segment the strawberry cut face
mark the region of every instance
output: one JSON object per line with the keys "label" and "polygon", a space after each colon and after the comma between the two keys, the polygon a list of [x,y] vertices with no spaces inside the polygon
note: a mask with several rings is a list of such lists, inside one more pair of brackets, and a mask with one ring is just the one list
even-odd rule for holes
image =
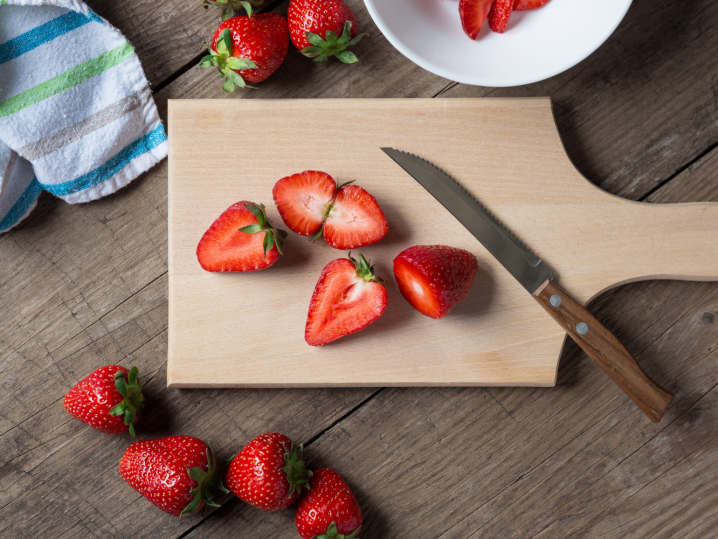
{"label": "strawberry cut face", "polygon": [[327,244],[337,249],[344,250],[354,249],[372,244],[382,239],[388,232],[388,224],[385,216],[375,198],[361,187],[354,185],[348,185],[339,189],[335,200],[324,225],[324,238]]}
{"label": "strawberry cut face", "polygon": [[331,262],[325,267],[320,277],[311,300],[305,331],[305,341],[312,346],[327,344],[339,338],[361,330],[379,318],[383,313],[387,304],[387,293],[384,285],[359,275],[355,263],[348,259],[339,259]]}
{"label": "strawberry cut face", "polygon": [[320,229],[328,208],[334,198],[336,190],[336,182],[330,175],[319,171],[306,171],[283,178],[276,183],[273,189],[273,198],[280,214],[287,227],[295,233],[306,236],[314,234]]}
{"label": "strawberry cut face", "polygon": [[471,39],[475,40],[479,33],[488,15],[494,0],[460,0],[459,5],[459,12],[463,30]]}

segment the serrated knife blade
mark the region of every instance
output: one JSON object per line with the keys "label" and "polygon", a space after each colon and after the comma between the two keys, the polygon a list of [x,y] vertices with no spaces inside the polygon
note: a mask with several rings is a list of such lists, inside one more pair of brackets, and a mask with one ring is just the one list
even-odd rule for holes
{"label": "serrated knife blade", "polygon": [[553,271],[523,244],[482,205],[456,181],[438,167],[415,155],[389,148],[380,148],[387,154],[444,206],[471,233],[476,237],[497,260],[513,275],[542,307],[621,388],[641,409],[653,421],[659,421],[674,396],[658,385],[646,375],[630,353],[607,328],[553,281]]}
{"label": "serrated knife blade", "polygon": [[532,295],[545,281],[553,279],[553,272],[541,259],[532,252],[496,218],[455,180],[438,167],[415,155],[390,148],[380,148],[441,203],[516,279]]}

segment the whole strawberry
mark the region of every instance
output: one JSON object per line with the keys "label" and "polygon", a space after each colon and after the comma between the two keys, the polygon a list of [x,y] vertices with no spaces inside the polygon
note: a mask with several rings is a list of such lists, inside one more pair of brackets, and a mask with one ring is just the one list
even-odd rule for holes
{"label": "whole strawberry", "polygon": [[72,416],[89,425],[95,429],[108,434],[117,434],[129,431],[131,435],[135,436],[134,425],[140,416],[144,403],[137,367],[132,367],[129,371],[123,367],[115,365],[109,365],[96,370],[75,385],[64,397],[64,407]]}
{"label": "whole strawberry", "polygon": [[138,441],[129,446],[122,457],[119,467],[120,474],[130,486],[162,510],[175,516],[188,516],[201,510],[205,504],[215,507],[220,506],[211,500],[217,488],[228,494],[221,481],[218,465],[210,446],[197,438],[186,436],[172,436],[163,438]]}
{"label": "whole strawberry", "polygon": [[266,511],[278,511],[286,508],[296,500],[311,474],[302,459],[302,445],[297,446],[285,435],[277,433],[266,433],[254,438],[239,452],[231,462],[226,477],[227,486],[236,496],[253,506]]}
{"label": "whole strawberry", "polygon": [[336,471],[328,468],[323,468],[315,471],[309,482],[308,490],[300,500],[296,515],[296,524],[300,536],[305,539],[355,539],[362,525],[362,515],[361,510],[353,493],[345,482]]}
{"label": "whole strawberry", "polygon": [[468,294],[478,269],[476,257],[466,250],[440,245],[417,245],[402,251],[394,260],[394,274],[401,293],[410,304],[421,313],[432,318],[443,318]]}
{"label": "whole strawberry", "polygon": [[289,32],[294,46],[306,56],[314,59],[318,62],[326,61],[330,56],[335,56],[343,62],[349,64],[357,62],[357,57],[348,48],[357,43],[368,34],[357,35],[358,31],[357,18],[343,0],[290,0],[288,11]]}
{"label": "whole strawberry", "polygon": [[273,13],[262,13],[253,15],[233,17],[221,23],[215,32],[208,48],[210,53],[202,58],[199,65],[204,68],[217,67],[224,81],[223,90],[229,93],[233,92],[236,86],[244,88],[248,83],[258,83],[263,81],[279,68],[286,56],[288,49],[287,20],[280,15]]}

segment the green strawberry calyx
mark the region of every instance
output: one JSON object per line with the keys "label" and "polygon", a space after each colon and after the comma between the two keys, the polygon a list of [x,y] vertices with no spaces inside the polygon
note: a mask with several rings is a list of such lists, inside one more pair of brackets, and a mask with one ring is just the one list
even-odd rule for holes
{"label": "green strawberry calyx", "polygon": [[216,50],[204,43],[207,47],[210,54],[203,57],[200,61],[199,66],[205,68],[217,67],[224,82],[222,89],[228,93],[232,93],[237,85],[242,88],[256,88],[247,84],[238,72],[242,70],[257,69],[257,65],[250,59],[231,56],[232,48],[232,39],[230,29],[224,29],[220,34],[216,46]]}
{"label": "green strawberry calyx", "polygon": [[138,377],[138,368],[133,366],[129,371],[129,375],[122,370],[118,370],[114,376],[116,389],[124,399],[121,402],[111,408],[109,414],[113,416],[124,416],[124,424],[128,426],[130,435],[134,437],[135,433],[134,425],[139,418],[145,401],[142,391],[141,383]]}
{"label": "green strawberry calyx", "polygon": [[205,9],[207,9],[211,6],[217,7],[222,9],[221,16],[223,21],[233,17],[234,15],[234,11],[244,9],[247,13],[248,17],[252,15],[252,8],[261,6],[265,0],[203,0],[202,4]]}
{"label": "green strawberry calyx", "polygon": [[308,481],[312,474],[310,470],[306,469],[306,465],[302,458],[303,450],[303,445],[296,445],[292,440],[288,449],[286,444],[282,443],[285,452],[284,457],[285,466],[281,468],[285,473],[288,482],[290,486],[289,497],[295,493],[300,496],[303,488],[307,488]]}
{"label": "green strawberry calyx", "polygon": [[349,251],[348,259],[354,264],[356,271],[356,277],[362,279],[366,282],[372,281],[382,285],[385,281],[376,275],[374,273],[374,269],[361,253],[359,255],[359,260],[354,259]]}
{"label": "green strawberry calyx", "polygon": [[275,246],[281,256],[283,254],[284,244],[284,239],[288,235],[286,231],[275,228],[269,219],[266,215],[265,205],[261,204],[249,203],[243,205],[258,218],[259,223],[245,226],[239,229],[240,232],[252,234],[264,231],[266,233],[263,244],[265,258],[270,250]]}
{"label": "green strawberry calyx", "polygon": [[357,536],[361,528],[361,526],[348,535],[344,535],[339,533],[337,527],[336,522],[332,521],[324,534],[319,535],[312,538],[313,539],[358,539]]}
{"label": "green strawberry calyx", "polygon": [[369,35],[365,33],[359,34],[355,38],[350,40],[351,28],[352,22],[346,21],[341,36],[337,36],[335,32],[327,30],[324,39],[317,34],[306,31],[306,38],[310,45],[301,51],[306,57],[313,58],[317,62],[324,62],[331,56],[335,56],[341,61],[348,64],[352,64],[358,61],[357,57],[352,52],[347,49],[357,43],[363,38]]}
{"label": "green strawberry calyx", "polygon": [[207,442],[207,469],[206,471],[199,467],[187,467],[187,472],[190,478],[196,482],[197,486],[190,490],[190,494],[193,498],[182,511],[180,515],[182,517],[191,515],[199,511],[204,501],[206,505],[217,508],[221,506],[212,500],[217,489],[229,495],[229,491],[224,485],[221,478],[221,473],[228,463],[224,461],[218,463],[211,446],[211,442]]}

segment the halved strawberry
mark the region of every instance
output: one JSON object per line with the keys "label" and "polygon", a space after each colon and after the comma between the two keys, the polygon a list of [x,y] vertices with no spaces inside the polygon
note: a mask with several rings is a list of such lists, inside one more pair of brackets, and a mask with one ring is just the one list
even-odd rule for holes
{"label": "halved strawberry", "polygon": [[234,204],[221,214],[204,234],[197,247],[197,258],[202,268],[211,272],[244,272],[264,269],[274,264],[283,252],[283,238],[287,235],[286,231],[275,229],[267,216],[263,205],[247,201],[241,201]]}
{"label": "halved strawberry", "polygon": [[388,232],[388,223],[385,216],[375,198],[364,189],[355,185],[344,185],[338,189],[336,197],[328,212],[324,225],[324,238],[327,244],[336,249],[345,250],[354,249],[372,244],[383,238]]}
{"label": "halved strawberry", "polygon": [[307,171],[280,179],[273,188],[273,197],[281,217],[291,230],[302,235],[312,235],[313,241],[323,234],[327,244],[337,249],[346,250],[358,248],[377,242],[388,233],[388,222],[375,198],[364,189],[349,182],[343,184],[337,189],[335,180],[327,173],[316,171]]}
{"label": "halved strawberry", "polygon": [[379,318],[383,313],[387,304],[387,292],[382,280],[373,273],[373,268],[360,253],[358,261],[350,257],[332,261],[324,269],[318,281],[311,299],[305,330],[305,339],[308,344],[315,346],[327,344],[339,338],[361,330]]}
{"label": "halved strawberry", "polygon": [[273,198],[281,217],[289,229],[296,233],[306,236],[314,234],[321,228],[326,212],[336,193],[336,182],[329,174],[318,171],[306,171],[283,178],[276,183],[273,189]]}
{"label": "halved strawberry", "polygon": [[546,4],[549,0],[515,0],[513,7],[513,10],[517,11],[521,11],[530,10],[536,9]]}
{"label": "halved strawberry", "polygon": [[459,5],[459,12],[463,30],[471,39],[475,40],[488,15],[494,0],[460,0]]}
{"label": "halved strawberry", "polygon": [[478,269],[477,261],[474,255],[465,250],[441,245],[431,245],[427,246],[417,245],[402,251],[394,260],[394,274],[401,293],[410,304],[421,313],[432,318],[444,318],[468,293]]}
{"label": "halved strawberry", "polygon": [[503,33],[508,22],[512,11],[515,0],[494,0],[488,15],[489,25],[492,31],[501,34]]}

